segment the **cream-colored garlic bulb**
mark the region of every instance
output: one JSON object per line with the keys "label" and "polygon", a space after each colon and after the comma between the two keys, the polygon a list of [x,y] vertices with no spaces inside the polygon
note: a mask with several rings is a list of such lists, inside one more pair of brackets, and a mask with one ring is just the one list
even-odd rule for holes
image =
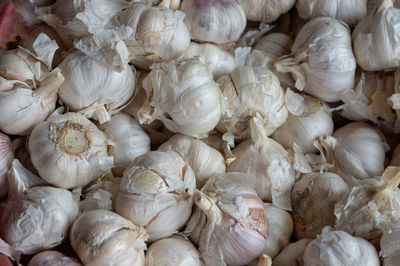
{"label": "cream-colored garlic bulb", "polygon": [[270,22],[274,21],[279,18],[280,15],[289,11],[293,6],[296,0],[236,0],[243,9],[246,15],[247,20],[253,21]]}
{"label": "cream-colored garlic bulb", "polygon": [[[8,177],[9,191],[9,195],[0,217],[0,236],[15,249],[23,254],[33,254],[59,245],[67,235],[69,227],[78,215],[79,209],[77,201],[69,190],[47,186],[30,186],[28,182],[22,181],[32,179],[33,174],[27,170],[16,160],[14,160],[11,167]],[[33,179],[39,179],[35,175]]]}
{"label": "cream-colored garlic bulb", "polygon": [[276,63],[276,67],[278,71],[291,73],[297,81],[295,85],[297,89],[302,90],[327,102],[335,102],[339,100],[341,95],[352,89],[354,84],[356,65],[356,61],[353,54],[350,31],[347,25],[335,19],[327,17],[320,17],[313,19],[304,25],[298,34],[291,49],[293,58],[284,59]]}
{"label": "cream-colored garlic bulb", "polygon": [[304,253],[304,266],[319,265],[333,266],[340,265],[356,265],[375,266],[379,266],[380,262],[378,254],[373,245],[364,239],[358,237],[354,237],[343,231],[335,231],[330,227],[325,227],[320,235],[318,235],[316,239],[310,242]]}
{"label": "cream-colored garlic bulb", "polygon": [[31,154],[31,159],[33,164],[43,179],[53,185],[67,189],[86,185],[99,177],[109,170],[113,165],[113,157],[109,157],[107,153],[107,149],[109,142],[105,134],[96,127],[96,125],[81,115],[76,113],[67,113],[63,115],[57,115],[38,125],[31,132],[28,143],[29,150]]}
{"label": "cream-colored garlic bulb", "polygon": [[71,246],[82,261],[84,265],[91,266],[105,265],[112,266],[144,266],[144,251],[146,248],[147,233],[143,228],[134,224],[128,220],[113,212],[104,210],[94,210],[82,213],[71,226],[70,237]]}
{"label": "cream-colored garlic bulb", "polygon": [[400,166],[400,144],[398,144],[393,151],[391,160],[389,165],[394,166]]}
{"label": "cream-colored garlic bulb", "polygon": [[191,42],[189,47],[184,54],[184,58],[204,57],[205,62],[209,69],[212,73],[214,78],[216,79],[223,75],[231,73],[234,68],[235,68],[236,64],[234,56],[230,53],[224,50],[213,44],[209,43],[201,43]]}
{"label": "cream-colored garlic bulb", "polygon": [[113,70],[78,51],[74,51],[68,55],[59,66],[66,80],[59,89],[59,97],[70,110],[82,113],[89,117],[92,117],[102,123],[106,122],[110,119],[110,115],[116,112],[130,101],[135,94],[135,73],[133,68],[127,65],[121,73]]}
{"label": "cream-colored garlic bulb", "polygon": [[274,266],[304,266],[303,254],[307,246],[312,240],[310,239],[302,239],[298,241],[290,244],[285,247],[278,256],[274,258],[273,263]]}
{"label": "cream-colored garlic bulb", "polygon": [[190,235],[190,239],[198,246],[202,257],[207,265],[243,265],[248,263],[259,256],[262,252],[264,248],[268,234],[268,222],[264,210],[262,202],[253,189],[241,182],[239,177],[242,173],[237,173],[236,178],[231,172],[227,176],[223,175],[217,178],[210,179],[200,191],[196,191],[195,196],[195,202],[196,206],[185,230],[186,234]]}
{"label": "cream-colored garlic bulb", "polygon": [[185,17],[184,21],[189,31],[192,40],[203,42],[211,42],[217,44],[223,44],[235,42],[243,32],[246,26],[246,17],[244,11],[235,0],[183,0],[181,4],[180,9],[185,13]]}
{"label": "cream-colored garlic bulb", "polygon": [[191,215],[193,203],[193,195],[196,185],[195,177],[191,168],[178,154],[172,151],[167,152],[155,151],[151,151],[137,157],[125,171],[120,186],[120,190],[116,199],[115,209],[117,213],[137,224],[143,226],[150,235],[149,240],[153,241],[170,236],[179,230],[187,221]]}
{"label": "cream-colored garlic bulb", "polygon": [[221,108],[222,112],[221,119],[217,127],[220,132],[225,133],[227,132],[233,134],[237,138],[244,139],[249,137],[249,120],[257,114],[261,116],[265,127],[267,135],[270,135],[286,121],[288,114],[286,107],[284,105],[284,92],[281,87],[278,79],[272,72],[265,68],[259,67],[253,67],[244,65],[235,68],[230,75],[225,75],[218,79],[217,81],[222,93]]}
{"label": "cream-colored garlic bulb", "polygon": [[0,133],[0,199],[1,199],[7,195],[8,187],[7,177],[7,173],[14,157],[12,144],[11,143],[10,138],[6,135],[2,133]]}
{"label": "cream-colored garlic bulb", "polygon": [[292,213],[295,229],[295,234],[297,239],[310,238],[315,238],[317,234],[320,234],[323,227],[328,226],[335,226],[334,204],[338,201],[345,195],[349,188],[340,176],[332,173],[322,173],[311,173],[304,175],[294,184],[291,196],[293,209]]}
{"label": "cream-colored garlic bulb", "polygon": [[113,173],[117,176],[121,176],[126,167],[138,156],[141,155],[150,150],[150,139],[146,132],[145,133],[136,120],[123,112],[121,112],[111,117],[110,121],[102,125],[102,129],[111,140],[112,142],[111,148],[109,149],[108,153],[114,157],[115,166],[113,169]]}
{"label": "cream-colored garlic bulb", "polygon": [[28,266],[53,266],[57,265],[58,266],[82,266],[82,265],[79,261],[74,258],[68,257],[61,253],[57,251],[44,251],[35,255],[29,262]]}
{"label": "cream-colored garlic bulb", "polygon": [[304,19],[308,19],[318,17],[331,17],[346,22],[350,26],[356,25],[360,20],[367,16],[367,0],[319,0],[315,1],[311,0],[300,0],[296,2],[296,8],[298,13],[300,17]]}
{"label": "cream-colored garlic bulb", "polygon": [[299,145],[304,153],[313,153],[317,151],[313,144],[315,139],[320,136],[327,135],[331,135],[334,127],[331,113],[327,105],[321,102],[317,99],[306,95],[299,95],[295,94],[291,91],[287,91],[285,102],[289,112],[288,119],[281,127],[276,130],[272,136],[272,138],[288,149],[295,143]]}
{"label": "cream-colored garlic bulb", "polygon": [[166,152],[169,151],[173,151],[177,153],[189,164],[193,171],[196,179],[197,188],[201,188],[206,182],[209,179],[219,175],[225,173],[226,167],[225,163],[224,158],[221,153],[217,150],[209,146],[202,141],[182,135],[177,134],[161,145],[157,150]]}
{"label": "cream-colored garlic bulb", "polygon": [[143,81],[143,86],[147,94],[147,99],[141,108],[138,113],[140,122],[149,124],[156,119],[160,119],[170,131],[183,134],[194,137],[204,137],[215,127],[219,120],[221,115],[220,108],[220,91],[217,84],[214,81],[212,75],[207,66],[197,59],[185,59],[181,61],[172,61],[154,66],[154,68]]}
{"label": "cream-colored garlic bulb", "polygon": [[181,236],[175,235],[170,237],[159,240],[150,245],[146,253],[145,266],[161,266],[159,265],[168,266],[200,266],[204,265],[199,252],[190,240],[186,240]]}

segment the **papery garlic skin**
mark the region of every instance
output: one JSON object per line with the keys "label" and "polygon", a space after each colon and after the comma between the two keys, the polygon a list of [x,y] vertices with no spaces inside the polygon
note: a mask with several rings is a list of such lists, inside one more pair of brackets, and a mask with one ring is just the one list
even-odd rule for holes
{"label": "papery garlic skin", "polygon": [[280,15],[289,11],[293,6],[296,0],[238,0],[239,5],[242,7],[246,15],[247,20],[253,21],[270,22],[274,21],[279,18]]}
{"label": "papery garlic skin", "polygon": [[146,248],[147,233],[143,228],[134,224],[128,220],[113,212],[104,210],[95,210],[82,213],[76,220],[71,227],[70,236],[71,245],[83,263],[89,266],[101,265],[116,266],[143,266],[145,261],[144,252]]}
{"label": "papery garlic skin", "polygon": [[35,9],[39,7],[42,7],[50,5],[55,1],[51,0],[28,0],[30,1],[22,0],[13,0],[16,9],[26,23],[27,26],[30,27],[34,25],[39,24],[42,22],[35,14]]}
{"label": "papery garlic skin", "polygon": [[161,265],[168,266],[166,265],[177,266],[200,266],[204,265],[201,260],[200,254],[196,247],[192,244],[190,240],[185,240],[182,236],[174,235],[174,236],[167,238],[162,239],[157,241],[150,245],[146,253],[145,266],[157,266]]}
{"label": "papery garlic skin", "polygon": [[61,253],[57,251],[44,251],[37,254],[29,261],[28,266],[55,266],[53,265],[62,266],[80,266],[83,265],[76,260],[76,259],[68,257]]}
{"label": "papery garlic skin", "polygon": [[333,229],[329,227],[325,227],[320,235],[317,236],[317,239],[312,241],[307,247],[304,254],[304,266],[319,265],[333,266],[336,265],[355,265],[378,266],[380,265],[379,255],[373,245],[364,239],[352,236],[344,231],[333,231]]}
{"label": "papery garlic skin", "polygon": [[[383,0],[368,0],[367,8],[368,10],[368,14],[369,14],[375,10],[375,9],[379,7],[382,1]],[[397,8],[399,8],[400,6],[400,0],[393,0],[393,6]]]}
{"label": "papery garlic skin", "polygon": [[399,255],[400,247],[399,235],[400,233],[398,221],[393,221],[393,223],[384,230],[382,236],[380,240],[380,250],[379,254],[382,258],[383,262],[382,265],[385,266],[394,266],[398,264]]}
{"label": "papery garlic skin", "polygon": [[219,120],[221,115],[220,106],[220,91],[217,84],[214,81],[212,75],[207,66],[197,59],[185,59],[181,61],[173,61],[154,66],[153,69],[143,81],[143,86],[147,94],[147,99],[141,108],[138,113],[140,123],[150,123],[157,119],[161,120],[170,131],[187,135],[193,137],[204,137],[215,127]]}
{"label": "papery garlic skin", "polygon": [[312,240],[313,239],[302,239],[298,241],[290,244],[285,247],[278,256],[274,258],[273,263],[274,266],[303,266],[304,264],[303,255],[305,250],[307,246]]}
{"label": "papery garlic skin", "polygon": [[10,139],[6,134],[0,133],[0,199],[1,199],[7,195],[8,190],[7,173],[12,162],[14,158],[14,154],[12,145]]}
{"label": "papery garlic skin", "polygon": [[141,155],[150,150],[150,139],[146,132],[145,133],[136,120],[123,112],[121,112],[111,117],[111,120],[102,125],[102,128],[106,135],[111,139],[112,143],[111,147],[108,152],[108,153],[114,157],[114,162],[115,166],[113,169],[113,173],[117,176],[122,176],[124,170],[137,156]]}
{"label": "papery garlic skin", "polygon": [[137,224],[143,226],[150,235],[149,240],[153,241],[170,236],[179,230],[187,221],[191,215],[193,202],[192,198],[196,184],[195,177],[191,168],[178,154],[172,151],[167,152],[155,151],[150,151],[136,158],[125,171],[120,185],[120,189],[116,199],[115,209],[117,213]]}
{"label": "papery garlic skin", "polygon": [[32,131],[29,137],[28,145],[31,156],[32,163],[44,180],[58,187],[67,189],[86,185],[112,168],[113,164],[113,158],[108,156],[107,152],[108,140],[105,134],[96,127],[97,126],[82,115],[75,113],[65,113],[67,114],[55,116],[36,126]]}
{"label": "papery garlic skin", "polygon": [[196,178],[196,185],[199,189],[205,184],[208,179],[218,176],[225,173],[226,167],[225,163],[224,158],[221,153],[217,150],[209,146],[202,141],[182,135],[177,134],[161,145],[158,149],[158,151],[173,151],[177,153],[189,164],[193,171]]}
{"label": "papery garlic skin", "polygon": [[183,0],[181,4],[180,9],[185,13],[185,17],[184,21],[190,33],[191,39],[200,42],[211,42],[217,44],[223,44],[235,42],[243,32],[246,26],[246,17],[244,11],[236,1],[232,0]]}

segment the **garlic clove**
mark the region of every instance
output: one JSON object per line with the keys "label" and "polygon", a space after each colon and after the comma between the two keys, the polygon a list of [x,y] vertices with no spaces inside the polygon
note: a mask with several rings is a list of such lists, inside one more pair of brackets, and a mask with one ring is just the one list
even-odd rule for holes
{"label": "garlic clove", "polygon": [[279,18],[280,15],[287,12],[292,8],[295,3],[295,0],[238,0],[239,5],[242,7],[246,15],[247,20],[254,21],[270,22],[274,21]]}
{"label": "garlic clove", "polygon": [[0,199],[4,198],[7,194],[8,190],[7,173],[14,158],[14,154],[12,145],[10,139],[6,134],[0,133]]}
{"label": "garlic clove", "polygon": [[83,265],[79,263],[76,259],[68,257],[61,253],[57,251],[44,251],[35,255],[29,262],[28,266],[51,266],[55,265],[62,266],[80,266]]}
{"label": "garlic clove", "polygon": [[304,262],[303,258],[304,252],[309,243],[313,240],[311,239],[302,239],[298,241],[288,245],[282,250],[278,256],[274,258],[273,263],[274,266],[304,266]]}

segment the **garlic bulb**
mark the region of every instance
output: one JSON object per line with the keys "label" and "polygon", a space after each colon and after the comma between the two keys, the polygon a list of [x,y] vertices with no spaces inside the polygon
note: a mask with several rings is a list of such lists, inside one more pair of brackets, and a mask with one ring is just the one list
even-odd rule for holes
{"label": "garlic bulb", "polygon": [[110,118],[110,114],[116,113],[121,108],[128,103],[135,94],[135,74],[134,69],[128,66],[121,72],[117,72],[112,70],[106,66],[83,54],[77,51],[69,54],[59,66],[66,80],[59,89],[59,95],[61,100],[73,111],[79,111],[87,116],[92,117],[102,123],[107,122]]}
{"label": "garlic bulb", "polygon": [[212,73],[214,78],[216,79],[223,75],[231,73],[234,68],[235,68],[236,64],[234,56],[230,53],[221,49],[217,46],[210,43],[202,43],[191,42],[189,47],[184,54],[184,58],[204,57],[205,62],[209,69]]}
{"label": "garlic bulb", "polygon": [[105,134],[96,127],[96,125],[81,115],[76,113],[65,113],[67,114],[55,116],[36,126],[32,131],[29,138],[28,145],[32,162],[42,178],[46,181],[58,187],[67,188],[67,189],[86,185],[112,168],[113,164],[113,158],[108,156],[107,152],[108,140]]}
{"label": "garlic bulb", "polygon": [[310,174],[303,175],[294,185],[292,192],[292,202],[293,210],[292,214],[294,222],[296,238],[298,239],[307,238],[315,238],[317,234],[320,234],[323,227],[326,226],[334,226],[335,222],[334,207],[335,203],[341,199],[349,189],[347,185],[340,176],[332,173],[308,173]]}
{"label": "garlic bulb", "polygon": [[161,120],[167,128],[173,132],[183,134],[194,137],[205,137],[209,131],[213,130],[220,118],[220,91],[211,74],[206,65],[202,63],[197,59],[187,59],[180,61],[173,61],[154,66],[154,68],[143,81],[143,86],[147,94],[147,100],[138,112],[140,123],[150,123],[156,119]]}
{"label": "garlic bulb", "polygon": [[146,255],[145,266],[157,266],[161,265],[166,266],[202,266],[203,264],[201,260],[200,253],[190,241],[183,238],[182,236],[174,235],[174,236],[167,238],[162,239],[155,242],[147,249]]}
{"label": "garlic bulb", "polygon": [[233,134],[237,138],[244,139],[249,137],[249,120],[258,114],[262,117],[263,123],[266,130],[266,134],[270,135],[286,121],[288,114],[286,107],[284,105],[284,93],[281,87],[278,79],[272,72],[265,68],[247,66],[243,65],[235,68],[230,75],[225,75],[218,79],[217,82],[221,90],[222,94],[221,106],[222,112],[221,120],[217,126],[218,130],[223,133],[228,132]]}
{"label": "garlic bulb", "polygon": [[[313,145],[315,139],[320,136],[327,135],[331,135],[334,127],[331,113],[327,105],[312,97],[305,95],[297,95],[290,91],[287,91],[285,101],[289,111],[288,119],[281,127],[276,130],[272,136],[272,138],[281,144],[284,148],[290,148],[295,143],[299,145],[304,153],[314,153],[318,150]],[[298,100],[292,102],[293,98]]]}
{"label": "garlic bulb", "polygon": [[122,174],[125,169],[137,156],[141,155],[150,150],[150,139],[146,132],[144,132],[137,121],[126,114],[121,112],[111,117],[110,121],[102,125],[103,131],[108,135],[112,142],[111,148],[109,149],[108,153],[114,157],[115,166],[113,169],[113,173],[118,176],[122,176]]}
{"label": "garlic bulb", "polygon": [[319,0],[315,1],[311,0],[300,0],[296,2],[296,6],[297,12],[301,18],[306,19],[317,17],[331,17],[345,22],[350,26],[356,25],[360,20],[367,16],[367,0],[326,0]]}
{"label": "garlic bulb", "polygon": [[28,0],[30,1],[22,0],[13,0],[12,2],[14,3],[15,7],[26,23],[28,27],[41,23],[41,20],[36,17],[35,13],[35,9],[39,7],[42,7],[50,5],[55,1],[51,0]]}
{"label": "garlic bulb", "polygon": [[195,193],[195,202],[196,206],[185,230],[186,234],[190,235],[190,239],[198,246],[203,259],[207,265],[243,265],[248,263],[262,253],[268,234],[268,223],[261,200],[258,197],[253,189],[241,182],[240,173],[230,173],[216,178],[208,180],[202,190]]}
{"label": "garlic bulb", "polygon": [[318,235],[316,239],[310,242],[304,253],[304,266],[319,265],[333,266],[336,265],[354,265],[377,266],[381,265],[378,254],[374,246],[364,239],[352,236],[345,232],[341,231],[335,231],[329,227],[325,227],[320,235]]}
{"label": "garlic bulb", "polygon": [[313,19],[304,25],[298,34],[291,49],[293,58],[284,59],[276,63],[277,70],[281,72],[290,72],[296,80],[295,88],[302,90],[327,102],[334,102],[339,100],[341,95],[352,89],[354,85],[356,62],[353,53],[349,28],[343,23],[334,19],[326,17],[320,17]]}
{"label": "garlic bulb", "polygon": [[279,18],[280,15],[289,11],[293,6],[296,0],[236,0],[243,9],[246,15],[247,20],[254,21],[270,22],[274,21]]}
{"label": "garlic bulb", "polygon": [[203,42],[211,42],[217,44],[223,44],[235,42],[243,32],[246,26],[246,17],[244,11],[236,1],[232,0],[183,0],[181,4],[180,9],[185,13],[185,17],[184,21],[189,31],[192,40]]}
{"label": "garlic bulb", "polygon": [[53,265],[62,266],[80,266],[83,265],[79,263],[76,259],[68,257],[61,253],[57,251],[44,251],[35,255],[29,262],[28,266],[55,266]]}
{"label": "garlic bulb", "polygon": [[389,165],[394,166],[400,166],[400,144],[398,144],[393,151],[391,160]]}
{"label": "garlic bulb", "polygon": [[166,152],[169,151],[173,151],[177,153],[189,164],[193,171],[196,179],[197,188],[201,188],[205,184],[208,179],[218,176],[225,173],[226,167],[225,163],[224,158],[221,153],[217,150],[209,146],[202,141],[182,135],[177,134],[161,145],[157,150]]}
{"label": "garlic bulb", "polygon": [[16,160],[14,160],[11,167],[8,177],[9,191],[9,196],[0,218],[0,236],[15,249],[23,254],[34,254],[40,251],[55,247],[63,241],[67,234],[69,227],[78,215],[79,210],[78,205],[72,193],[64,189],[47,186],[40,186],[30,187],[22,179],[29,179],[31,174]]}
{"label": "garlic bulb", "polygon": [[[375,10],[375,9],[379,7],[382,2],[382,0],[368,0],[367,9],[369,14]],[[393,5],[394,7],[399,8],[400,6],[400,0],[393,0]]]}
{"label": "garlic bulb", "polygon": [[274,266],[303,266],[304,264],[303,255],[305,250],[307,246],[312,240],[310,239],[302,239],[298,241],[290,244],[285,247],[278,256],[274,258],[273,263]]}
{"label": "garlic bulb", "polygon": [[7,195],[8,187],[7,177],[7,173],[11,164],[11,163],[14,158],[13,152],[13,148],[9,137],[6,135],[2,133],[0,133],[0,199],[1,199]]}
{"label": "garlic bulb", "polygon": [[129,27],[133,29],[132,35],[124,41],[132,58],[131,62],[137,66],[144,69],[149,69],[151,63],[169,61],[178,58],[187,50],[190,44],[190,35],[187,28],[183,22],[184,16],[183,12],[179,11],[174,11],[168,8],[160,6],[156,7],[138,3],[134,3],[128,8],[121,12],[117,17],[118,23]]}
{"label": "garlic bulb", "polygon": [[285,34],[281,33],[271,33],[266,35],[259,40],[257,42],[254,46],[254,49],[261,50],[267,53],[272,59],[276,59],[282,56],[290,53],[291,46],[293,45],[293,39],[289,36]]}
{"label": "garlic bulb", "polygon": [[121,181],[120,190],[116,199],[115,209],[117,213],[137,224],[143,226],[150,235],[149,240],[153,241],[170,236],[176,232],[185,224],[191,215],[193,202],[192,196],[194,192],[196,184],[195,177],[191,168],[178,154],[172,151],[167,152],[155,151],[150,151],[136,158],[132,163],[125,171]]}
{"label": "garlic bulb", "polygon": [[145,258],[144,253],[146,246],[147,234],[143,228],[132,223],[128,220],[113,212],[104,210],[93,210],[81,214],[75,221],[72,226],[70,233],[70,239],[71,245],[76,253],[84,264],[88,266],[96,265],[123,266],[143,266]]}

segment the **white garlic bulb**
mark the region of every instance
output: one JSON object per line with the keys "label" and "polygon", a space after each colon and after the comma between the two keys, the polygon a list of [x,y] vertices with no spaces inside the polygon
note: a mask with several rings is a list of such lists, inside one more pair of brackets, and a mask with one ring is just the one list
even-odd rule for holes
{"label": "white garlic bulb", "polygon": [[141,155],[150,150],[150,139],[146,132],[144,132],[137,121],[125,113],[121,112],[111,117],[111,120],[104,124],[102,126],[103,131],[108,135],[112,142],[111,148],[109,149],[108,153],[114,157],[114,162],[115,166],[113,169],[113,173],[117,176],[121,176],[126,167],[138,156]]}
{"label": "white garlic bulb", "polygon": [[67,189],[86,185],[110,170],[113,165],[113,157],[109,157],[107,153],[108,140],[105,134],[96,127],[96,125],[81,115],[76,113],[65,113],[67,114],[55,116],[36,126],[32,131],[29,137],[28,145],[31,156],[32,163],[44,180],[58,187],[67,188]]}
{"label": "white garlic bulb", "polygon": [[153,241],[170,236],[175,233],[186,223],[190,216],[192,211],[193,199],[192,197],[195,189],[195,177],[191,168],[178,154],[172,151],[167,152],[155,151],[150,151],[136,158],[132,163],[125,171],[120,186],[120,190],[116,199],[115,209],[117,213],[137,224],[143,226],[150,235],[149,240]]}
{"label": "white garlic bulb", "polygon": [[[241,179],[231,173],[217,178],[210,179],[200,191],[196,191],[195,196],[195,202],[196,206],[185,230],[186,234],[190,235],[190,239],[198,246],[202,257],[207,265],[243,265],[248,263],[257,257],[261,254],[265,245],[268,234],[268,222],[264,210],[262,202],[253,189],[241,182]],[[238,172],[237,175],[243,175]]]}
{"label": "white garlic bulb", "polygon": [[270,135],[286,121],[288,114],[286,107],[284,105],[284,92],[281,87],[278,79],[272,72],[265,68],[259,67],[253,67],[244,65],[235,68],[229,75],[225,75],[218,79],[217,82],[222,92],[221,109],[222,113],[220,122],[218,123],[217,128],[220,132],[224,133],[228,132],[233,134],[237,138],[244,139],[249,137],[249,120],[257,114],[261,116],[265,127],[267,135]]}
{"label": "white garlic bulb", "polygon": [[304,253],[304,266],[319,265],[333,266],[340,265],[356,265],[375,266],[379,266],[380,262],[378,254],[373,245],[364,239],[356,237],[354,237],[343,231],[335,231],[329,227],[325,227],[320,235],[318,235],[316,239],[310,242]]}
{"label": "white garlic bulb", "polygon": [[267,53],[272,59],[276,59],[284,55],[286,55],[290,53],[291,46],[293,45],[293,39],[288,35],[281,33],[275,32],[277,33],[271,33],[266,35],[259,40],[257,42],[254,46],[254,49],[261,50]]}
{"label": "white garlic bulb", "polygon": [[296,8],[298,13],[300,17],[304,19],[308,19],[316,17],[331,17],[345,22],[350,26],[356,25],[360,20],[367,16],[367,0],[343,0],[345,1],[337,0],[319,0],[315,1],[311,0],[300,0],[296,2]]}
{"label": "white garlic bulb", "polygon": [[[382,2],[382,0],[368,0],[367,9],[368,9],[368,13],[369,15],[372,11],[373,13],[375,9],[379,7]],[[400,8],[400,0],[392,0],[393,2],[393,6],[397,8]]]}
{"label": "white garlic bulb", "polygon": [[138,112],[140,123],[150,123],[156,119],[160,119],[170,131],[183,134],[194,137],[205,137],[209,131],[213,130],[220,118],[220,91],[217,84],[214,81],[211,73],[205,64],[201,63],[198,59],[185,59],[181,61],[173,61],[154,66],[154,68],[143,81],[143,86],[147,94],[147,99],[141,108]]}
{"label": "white garlic bulb", "polygon": [[146,253],[145,266],[161,266],[159,265],[168,266],[202,266],[203,264],[199,252],[190,240],[186,240],[181,236],[175,235],[168,238],[161,239],[151,244]]}
{"label": "white garlic bulb", "polygon": [[280,15],[289,11],[293,6],[296,0],[236,0],[243,9],[246,15],[247,20],[253,21],[270,22],[274,21],[279,18]]}
{"label": "white garlic bulb", "polygon": [[349,27],[341,22],[332,18],[322,17],[313,19],[305,24],[299,32],[291,49],[293,58],[283,59],[275,64],[278,71],[291,73],[297,81],[295,85],[297,89],[302,90],[327,102],[334,102],[339,100],[341,95],[352,89],[354,85],[356,62],[353,52]]}
{"label": "white garlic bulb", "polygon": [[310,239],[302,239],[298,241],[290,244],[285,247],[278,256],[274,258],[273,263],[274,266],[304,266],[303,254],[307,246],[312,240]]}
{"label": "white garlic bulb", "polygon": [[28,171],[16,160],[14,160],[8,176],[9,192],[9,196],[1,214],[0,221],[0,236],[15,249],[23,254],[34,254],[40,251],[54,247],[61,243],[67,235],[67,231],[72,223],[78,215],[79,209],[78,204],[73,195],[70,191],[64,189],[47,186],[39,186],[31,187],[22,179],[30,179],[32,174]]}
{"label": "white garlic bulb", "polygon": [[128,220],[113,212],[104,210],[94,210],[85,212],[78,217],[73,224],[70,233],[70,239],[71,245],[76,253],[84,264],[88,266],[102,265],[117,266],[144,266],[144,251],[146,248],[147,233],[143,228],[134,224]]}
{"label": "white garlic bulb", "polygon": [[73,111],[79,111],[89,117],[93,117],[102,124],[110,119],[110,115],[116,112],[130,101],[135,94],[135,73],[133,68],[126,66],[122,72],[113,71],[113,70],[78,51],[69,54],[59,66],[66,80],[59,89],[59,95],[61,100]]}
{"label": "white garlic bulb", "polygon": [[332,173],[325,173],[311,173],[303,175],[293,186],[291,201],[292,202],[293,210],[292,214],[295,228],[295,234],[297,239],[308,238],[315,238],[317,234],[320,234],[323,227],[328,226],[335,226],[334,204],[338,201],[345,195],[349,188],[340,176]]}
{"label": "white garlic bulb", "polygon": [[7,177],[7,173],[14,157],[13,148],[10,139],[6,134],[0,133],[0,199],[1,199],[7,195],[8,187]]}
{"label": "white garlic bulb", "polygon": [[35,255],[29,262],[28,266],[55,266],[53,265],[62,266],[81,266],[82,264],[77,260],[73,258],[65,256],[65,255],[57,251],[44,251]]}
{"label": "white garlic bulb", "polygon": [[208,179],[218,176],[221,174],[225,173],[226,167],[225,163],[224,158],[221,153],[217,150],[209,146],[202,141],[182,135],[177,134],[161,145],[158,149],[160,151],[173,151],[177,153],[189,164],[193,171],[196,178],[197,189],[200,188],[205,184]]}
{"label": "white garlic bulb", "polygon": [[396,38],[400,33],[399,27],[400,23],[400,9],[393,7],[393,0],[383,0],[380,6],[370,14],[358,23],[352,34],[354,51],[358,64],[366,71],[392,70],[400,66],[400,50],[399,45],[400,39]]}
{"label": "white garlic bulb", "polygon": [[398,144],[393,151],[391,160],[389,165],[394,166],[400,166],[400,144]]}
{"label": "white garlic bulb", "polygon": [[235,42],[243,32],[246,26],[246,17],[244,12],[238,3],[234,0],[183,0],[181,4],[180,9],[185,13],[185,17],[184,21],[189,31],[192,40],[203,42],[211,42],[217,44],[223,44]]}

